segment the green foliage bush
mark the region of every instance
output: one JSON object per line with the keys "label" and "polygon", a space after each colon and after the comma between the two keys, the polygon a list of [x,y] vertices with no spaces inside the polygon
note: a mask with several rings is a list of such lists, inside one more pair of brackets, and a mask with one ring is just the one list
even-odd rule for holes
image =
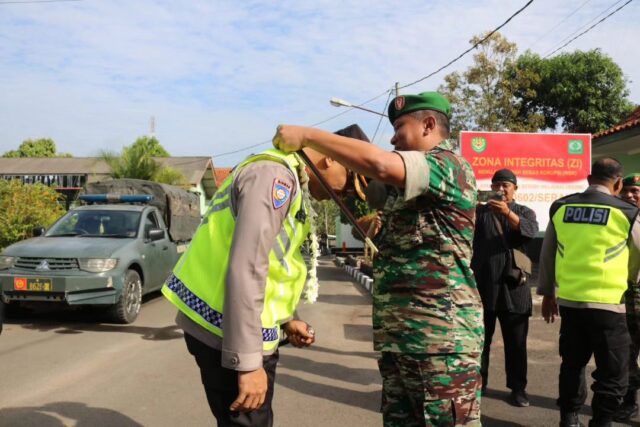
{"label": "green foliage bush", "polygon": [[58,202],[58,192],[42,184],[24,184],[16,180],[0,180],[0,248],[4,248],[14,243],[32,236],[33,228],[37,226],[48,227],[65,212]]}

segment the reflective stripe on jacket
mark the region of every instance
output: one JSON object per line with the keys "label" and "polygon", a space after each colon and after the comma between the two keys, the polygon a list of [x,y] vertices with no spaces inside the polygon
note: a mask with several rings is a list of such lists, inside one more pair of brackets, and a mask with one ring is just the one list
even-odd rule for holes
{"label": "reflective stripe on jacket", "polygon": [[620,304],[627,288],[629,252],[628,244],[630,231],[638,211],[634,206],[610,195],[594,191],[587,191],[560,199],[551,206],[551,217],[557,236],[557,247],[555,259],[556,282],[558,286],[557,296],[562,299],[572,301],[611,304]]}

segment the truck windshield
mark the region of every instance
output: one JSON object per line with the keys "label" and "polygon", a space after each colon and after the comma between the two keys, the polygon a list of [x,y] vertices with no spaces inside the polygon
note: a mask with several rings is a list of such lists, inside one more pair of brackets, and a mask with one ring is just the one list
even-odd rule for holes
{"label": "truck windshield", "polygon": [[44,236],[49,237],[74,236],[106,237],[123,238],[133,238],[137,236],[140,219],[140,212],[104,210],[105,211],[93,210],[78,210],[69,212],[54,224]]}

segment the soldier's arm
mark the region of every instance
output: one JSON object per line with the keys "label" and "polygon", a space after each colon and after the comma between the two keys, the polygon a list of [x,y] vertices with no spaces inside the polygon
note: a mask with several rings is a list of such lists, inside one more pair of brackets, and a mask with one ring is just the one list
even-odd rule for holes
{"label": "soldier's arm", "polygon": [[405,187],[405,168],[402,160],[397,153],[386,151],[372,144],[356,139],[342,136],[314,128],[309,128],[288,125],[282,132],[286,132],[289,139],[295,134],[295,139],[302,138],[305,146],[316,150],[337,161],[351,170],[366,176],[397,187]]}
{"label": "soldier's arm", "polygon": [[[260,316],[263,310],[265,286],[269,265],[268,257],[277,235],[288,212],[291,199],[295,196],[295,179],[290,171],[283,165],[270,161],[263,161],[250,164],[241,171],[233,184],[232,199],[232,209],[237,218],[226,278],[223,328],[222,363],[224,367],[241,371],[251,371],[262,367],[262,356],[263,342]],[[285,203],[277,209],[274,204],[273,186],[275,180],[284,181],[292,189]]]}

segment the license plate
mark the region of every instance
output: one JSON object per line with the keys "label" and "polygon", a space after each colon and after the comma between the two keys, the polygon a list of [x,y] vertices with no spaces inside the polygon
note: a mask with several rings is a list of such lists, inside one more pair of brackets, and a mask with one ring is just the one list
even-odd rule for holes
{"label": "license plate", "polygon": [[43,278],[14,278],[14,290],[19,291],[28,291],[49,292],[53,291],[52,280]]}

